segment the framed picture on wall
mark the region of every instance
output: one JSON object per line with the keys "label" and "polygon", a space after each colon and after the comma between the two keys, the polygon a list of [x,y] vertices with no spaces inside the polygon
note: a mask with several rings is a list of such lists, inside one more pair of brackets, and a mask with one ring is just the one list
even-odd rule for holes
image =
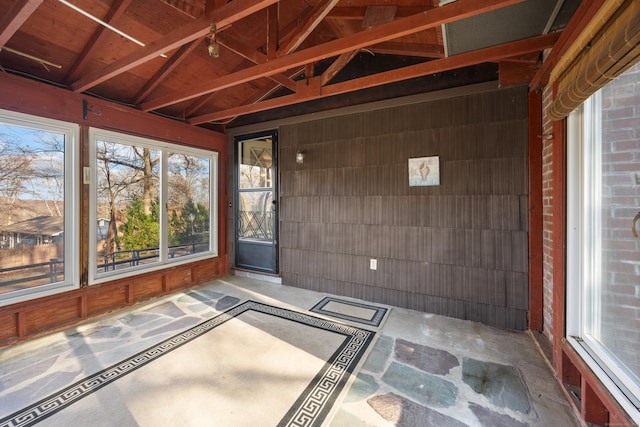
{"label": "framed picture on wall", "polygon": [[409,186],[436,186],[440,185],[439,156],[433,156],[429,157],[413,158],[408,159],[408,168]]}

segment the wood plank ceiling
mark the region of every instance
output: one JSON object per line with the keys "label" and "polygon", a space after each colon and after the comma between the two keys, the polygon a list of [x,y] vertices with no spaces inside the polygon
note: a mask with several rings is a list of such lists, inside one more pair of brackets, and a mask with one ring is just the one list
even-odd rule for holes
{"label": "wood plank ceiling", "polygon": [[196,125],[223,131],[227,127],[275,116],[265,113],[277,111],[285,115],[440,88],[433,84],[406,84],[411,79],[446,75],[449,85],[459,85],[499,76],[502,85],[528,83],[540,62],[540,53],[554,44],[561,32],[556,31],[447,57],[442,32],[442,25],[514,5],[523,0],[460,0],[440,6],[436,0],[202,0],[0,0],[0,65],[4,71],[43,81],[80,93],[103,98]]}

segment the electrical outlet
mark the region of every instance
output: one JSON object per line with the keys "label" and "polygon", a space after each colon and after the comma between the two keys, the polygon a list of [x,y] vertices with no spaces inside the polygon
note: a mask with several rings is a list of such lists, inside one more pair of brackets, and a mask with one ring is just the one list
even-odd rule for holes
{"label": "electrical outlet", "polygon": [[373,270],[377,270],[377,259],[370,259],[370,269]]}

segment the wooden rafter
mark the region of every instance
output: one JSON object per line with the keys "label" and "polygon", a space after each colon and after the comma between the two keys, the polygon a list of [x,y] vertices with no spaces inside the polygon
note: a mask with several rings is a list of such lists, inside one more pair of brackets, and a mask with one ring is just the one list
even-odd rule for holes
{"label": "wooden rafter", "polygon": [[0,47],[4,46],[11,37],[17,32],[20,27],[40,5],[44,0],[16,0],[11,6],[8,11],[3,12],[3,16],[0,20]]}
{"label": "wooden rafter", "polygon": [[498,83],[499,87],[505,87],[522,84],[529,84],[537,69],[537,63],[516,61],[512,61],[508,59],[499,61]]}
{"label": "wooden rafter", "polygon": [[132,103],[136,105],[143,101],[181,62],[202,42],[203,38],[199,38],[181,47],[147,82],[139,92],[132,98]]}
{"label": "wooden rafter", "polygon": [[[326,18],[333,20],[347,20],[360,21],[364,19],[367,8],[366,6],[356,6],[352,7],[335,7],[327,14]],[[433,6],[421,7],[415,7],[401,6],[397,8],[395,15],[396,19],[414,15],[420,13],[433,9]]]}
{"label": "wooden rafter", "polygon": [[267,57],[270,59],[274,59],[277,55],[277,51],[279,43],[279,3],[275,3],[277,4],[272,5],[267,8],[267,16],[268,14],[267,23]]}
{"label": "wooden rafter", "polygon": [[259,64],[241,71],[223,76],[190,88],[155,99],[142,104],[141,108],[146,111],[150,111],[220,90],[238,85],[258,78],[270,76],[301,65],[320,60],[365,47],[428,29],[510,5],[518,3],[523,0],[460,0],[450,4],[408,17],[342,38],[319,45],[278,58],[263,64]]}
{"label": "wooden rafter", "polygon": [[184,111],[185,117],[188,117],[192,115],[200,108],[211,100],[215,95],[215,93],[211,93],[197,99],[188,106]]}
{"label": "wooden rafter", "polygon": [[[108,33],[106,28],[102,26],[99,26],[83,49],[75,63],[71,66],[64,79],[64,83],[68,84],[76,80],[85,68],[93,53]],[[102,20],[112,26],[124,12],[130,4],[132,0],[116,0],[107,14]]]}
{"label": "wooden rafter", "polygon": [[[261,90],[256,94],[243,102],[242,105],[250,104],[254,104],[261,101],[274,92],[279,88],[284,86],[274,81],[271,86],[268,86]],[[216,96],[215,92],[200,98],[189,106],[185,111],[185,117],[189,117],[195,113],[200,108]],[[295,85],[297,84],[292,80],[300,75],[304,72],[304,68],[300,68],[289,75],[288,79]],[[298,86],[294,86],[295,89]]]}
{"label": "wooden rafter", "polygon": [[[234,39],[220,36],[217,41],[223,46],[255,64],[262,64],[268,62],[267,56],[246,46]],[[290,78],[282,74],[273,74],[275,75],[267,76],[279,84],[295,91],[296,85]]]}
{"label": "wooden rafter", "polygon": [[375,53],[384,54],[421,57],[430,58],[444,58],[444,47],[441,45],[431,45],[407,43],[385,42],[370,47],[369,49]]}
{"label": "wooden rafter", "polygon": [[210,33],[211,23],[215,24],[218,29],[223,29],[230,26],[231,24],[276,2],[278,0],[235,0],[219,8],[212,11],[210,16],[206,16],[191,23],[177,29],[153,42],[110,64],[97,71],[86,76],[77,81],[70,86],[73,91],[78,92],[84,91],[131,69],[158,57],[158,56],[199,38],[203,37]]}
{"label": "wooden rafter", "polygon": [[324,86],[336,76],[357,54],[360,50],[353,50],[355,51],[348,52],[341,55],[330,65],[320,77],[320,85]]}
{"label": "wooden rafter", "polygon": [[362,27],[374,27],[386,23],[393,21],[395,18],[398,7],[395,5],[370,5],[372,6],[367,6],[364,18],[362,22]]}
{"label": "wooden rafter", "polygon": [[296,50],[304,41],[338,2],[340,0],[324,0],[317,5],[305,19],[302,24],[298,26],[296,33],[278,50],[278,56],[284,56]]}
{"label": "wooden rafter", "polygon": [[561,33],[553,33],[545,35],[461,54],[446,58],[426,62],[348,81],[318,88],[317,92],[307,91],[303,93],[285,96],[247,106],[243,106],[190,118],[188,122],[192,124],[199,124],[266,110],[341,94],[422,76],[456,69],[485,62],[492,62],[533,52],[540,52],[554,45]]}

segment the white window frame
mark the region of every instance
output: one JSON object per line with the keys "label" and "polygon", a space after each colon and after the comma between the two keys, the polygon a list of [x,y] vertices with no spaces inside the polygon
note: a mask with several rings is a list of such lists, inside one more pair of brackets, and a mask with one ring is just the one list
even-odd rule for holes
{"label": "white window frame", "polygon": [[566,337],[569,343],[591,369],[596,376],[635,422],[640,424],[640,411],[637,406],[640,395],[640,389],[617,364],[614,356],[591,335],[598,334],[596,320],[601,313],[600,300],[598,296],[601,261],[597,256],[600,252],[600,237],[594,231],[600,228],[600,210],[590,205],[591,201],[598,201],[601,197],[601,184],[600,175],[592,172],[602,170],[600,153],[602,131],[601,127],[600,92],[597,92],[582,105],[570,114],[567,120],[567,241],[566,262],[567,272]]}
{"label": "white window frame", "polygon": [[[160,245],[158,262],[124,269],[98,273],[97,268],[97,230],[95,226],[89,228],[89,284],[92,285],[162,269],[218,256],[218,152],[211,151],[169,143],[164,141],[155,140],[96,128],[89,128],[89,137],[90,157],[89,161],[91,173],[89,212],[89,224],[97,224],[97,218],[96,200],[97,194],[97,174],[96,141],[101,140],[121,144],[148,148],[160,151],[160,234],[159,239]],[[210,216],[209,251],[184,256],[177,258],[170,258],[168,251],[168,221],[169,217],[166,207],[167,192],[166,177],[168,172],[167,157],[168,152],[208,158],[210,162]]]}
{"label": "white window frame", "polygon": [[80,238],[78,216],[78,206],[79,192],[77,183],[79,178],[78,166],[79,162],[79,128],[77,124],[6,110],[0,110],[0,121],[6,124],[19,126],[62,134],[65,136],[64,170],[65,176],[64,189],[65,193],[64,198],[64,281],[36,286],[31,288],[7,292],[0,294],[0,306],[16,303],[59,293],[79,288],[79,273],[76,262],[79,258]]}

